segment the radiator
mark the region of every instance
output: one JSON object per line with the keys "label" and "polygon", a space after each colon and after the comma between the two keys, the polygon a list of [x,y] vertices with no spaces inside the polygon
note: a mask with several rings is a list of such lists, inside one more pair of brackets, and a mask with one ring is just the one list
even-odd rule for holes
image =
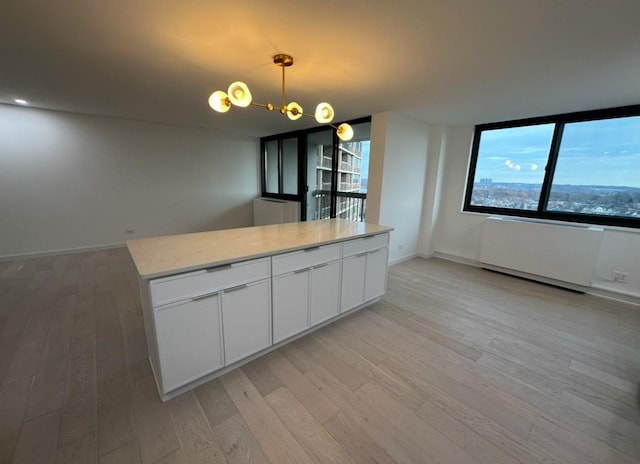
{"label": "radiator", "polygon": [[253,200],[254,226],[263,225],[285,223],[292,222],[296,222],[300,221],[300,202],[266,198],[258,198]]}
{"label": "radiator", "polygon": [[603,234],[603,228],[584,226],[557,225],[496,217],[488,217],[484,224],[480,260],[484,267],[531,278],[562,285],[573,288],[577,286],[590,286]]}

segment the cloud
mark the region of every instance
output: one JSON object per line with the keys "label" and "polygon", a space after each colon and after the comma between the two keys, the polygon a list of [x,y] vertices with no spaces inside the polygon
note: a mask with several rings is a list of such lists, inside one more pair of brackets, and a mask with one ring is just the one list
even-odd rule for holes
{"label": "cloud", "polygon": [[516,171],[520,171],[521,169],[521,165],[517,164],[510,160],[506,160],[504,164],[505,164],[505,166]]}

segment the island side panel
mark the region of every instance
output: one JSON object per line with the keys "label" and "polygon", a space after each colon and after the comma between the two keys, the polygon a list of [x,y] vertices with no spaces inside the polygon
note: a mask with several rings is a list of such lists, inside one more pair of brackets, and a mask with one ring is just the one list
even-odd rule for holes
{"label": "island side panel", "polygon": [[150,284],[149,280],[143,278],[138,275],[139,290],[141,299],[143,314],[149,359],[156,383],[158,391],[161,397],[163,396],[163,389],[158,347],[157,337],[155,329],[155,321],[153,309],[151,302]]}

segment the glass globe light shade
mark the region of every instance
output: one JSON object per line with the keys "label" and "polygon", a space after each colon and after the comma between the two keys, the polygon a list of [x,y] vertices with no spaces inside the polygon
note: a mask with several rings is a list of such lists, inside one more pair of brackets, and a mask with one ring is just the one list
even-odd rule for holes
{"label": "glass globe light shade", "polygon": [[212,93],[208,100],[209,106],[214,110],[222,113],[226,112],[231,108],[231,104],[229,100],[228,95],[223,91],[216,91]]}
{"label": "glass globe light shade", "polygon": [[301,106],[296,102],[292,102],[287,105],[286,110],[287,108],[287,116],[292,120],[296,120],[302,117],[303,115],[303,110]]}
{"label": "glass globe light shade", "polygon": [[250,91],[247,85],[240,81],[236,81],[229,86],[228,91],[228,95],[229,99],[233,105],[241,107],[246,107],[250,105],[252,100],[252,96]]}
{"label": "glass globe light shade", "polygon": [[352,127],[348,124],[344,123],[339,125],[336,131],[337,134],[341,141],[348,141],[352,139],[354,135],[354,131]]}
{"label": "glass globe light shade", "polygon": [[319,123],[329,123],[333,120],[334,116],[334,111],[332,107],[329,103],[323,102],[318,104],[315,111],[315,120]]}

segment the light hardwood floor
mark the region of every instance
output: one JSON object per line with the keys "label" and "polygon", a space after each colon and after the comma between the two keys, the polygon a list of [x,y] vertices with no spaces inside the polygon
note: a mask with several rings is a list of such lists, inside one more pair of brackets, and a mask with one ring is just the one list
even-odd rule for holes
{"label": "light hardwood floor", "polygon": [[640,310],[621,303],[578,294],[437,259],[416,259],[390,268],[388,291],[382,301],[167,403],[160,403],[146,357],[146,344],[134,270],[126,249],[0,262],[0,463],[30,464],[49,463],[166,463],[368,463],[513,464],[520,463],[611,464],[640,463],[640,415],[638,407],[638,384],[640,380]]}

